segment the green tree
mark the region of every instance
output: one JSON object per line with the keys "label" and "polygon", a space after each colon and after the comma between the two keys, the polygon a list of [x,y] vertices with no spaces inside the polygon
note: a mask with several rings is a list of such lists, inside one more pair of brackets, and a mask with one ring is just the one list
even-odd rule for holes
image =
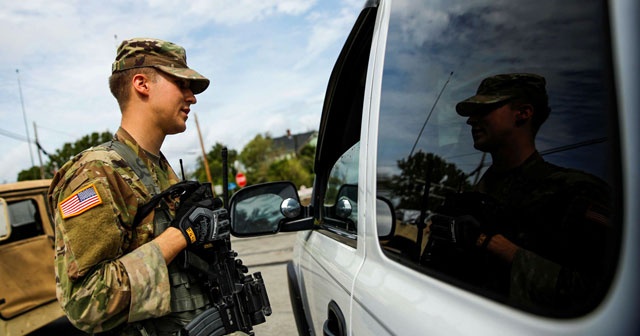
{"label": "green tree", "polygon": [[306,169],[302,163],[302,161],[296,158],[291,158],[287,159],[279,160],[269,164],[267,178],[270,181],[289,180],[299,187],[303,185],[310,186],[313,181],[312,173]]}
{"label": "green tree", "polygon": [[[17,181],[23,181],[39,179],[41,178],[41,172],[39,167],[37,166],[32,166],[31,168],[24,170],[20,171],[18,174]],[[45,171],[45,175],[46,177],[46,173]]]}
{"label": "green tree", "polygon": [[[54,154],[49,154],[49,160],[45,165],[45,178],[52,178],[55,170],[61,167],[70,159],[85,149],[110,141],[113,137],[113,133],[106,131],[101,133],[95,132],[84,136],[75,142],[63,144],[62,148],[56,150]],[[19,172],[17,180],[20,181],[38,179],[40,178],[40,168],[35,166]]]}
{"label": "green tree", "polygon": [[[213,184],[216,185],[222,185],[222,149],[227,146],[217,142],[206,155]],[[193,178],[201,182],[207,181],[207,175],[202,158],[200,157],[197,161],[195,173],[191,174]],[[232,163],[237,160],[238,156],[237,150],[227,149],[227,160],[229,167],[229,180],[232,180],[237,172]]]}
{"label": "green tree", "polygon": [[276,158],[278,153],[273,147],[273,142],[271,137],[267,132],[264,136],[260,134],[256,135],[243,149],[239,155],[239,159],[245,167],[247,179],[249,184],[255,184],[269,181],[269,166]]}
{"label": "green tree", "polygon": [[258,135],[245,146],[239,156],[239,159],[245,167],[248,184],[254,184],[282,180],[288,180],[293,182],[298,186],[304,185],[311,186],[314,178],[313,169],[315,154],[315,147],[308,144],[302,147],[298,152],[291,155],[280,148],[274,148],[272,137],[268,134]]}

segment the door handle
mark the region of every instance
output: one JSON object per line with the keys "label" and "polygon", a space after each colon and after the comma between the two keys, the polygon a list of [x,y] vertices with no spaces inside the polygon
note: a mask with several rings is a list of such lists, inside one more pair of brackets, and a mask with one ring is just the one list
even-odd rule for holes
{"label": "door handle", "polygon": [[323,336],[346,336],[346,323],[344,317],[341,310],[337,304],[332,300],[328,306],[328,319],[324,322],[323,327]]}

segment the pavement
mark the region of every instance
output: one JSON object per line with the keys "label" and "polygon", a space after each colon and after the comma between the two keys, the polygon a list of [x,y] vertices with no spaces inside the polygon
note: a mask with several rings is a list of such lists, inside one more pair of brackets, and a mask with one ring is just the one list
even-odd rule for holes
{"label": "pavement", "polygon": [[232,238],[232,248],[239,254],[238,256],[249,269],[249,273],[261,272],[264,280],[272,309],[272,315],[266,317],[265,323],[254,326],[255,335],[260,336],[285,335],[298,335],[289,296],[286,272],[286,263],[292,259],[292,247],[296,237],[296,233],[280,233],[275,235],[246,238]]}

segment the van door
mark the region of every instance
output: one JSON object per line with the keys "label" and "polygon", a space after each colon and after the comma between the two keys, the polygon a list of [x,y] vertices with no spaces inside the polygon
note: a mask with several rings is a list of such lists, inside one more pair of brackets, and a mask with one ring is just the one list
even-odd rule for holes
{"label": "van door", "polygon": [[303,234],[305,239],[300,256],[300,286],[309,308],[312,327],[316,334],[345,335],[349,327],[350,306],[353,282],[364,258],[364,249],[358,233],[360,229],[358,206],[359,180],[362,170],[359,160],[365,78],[367,74],[368,61],[376,13],[376,7],[366,7],[361,13],[344,46],[331,75],[325,99],[318,141],[315,166],[316,178],[312,203],[315,220],[320,229]]}
{"label": "van door", "polygon": [[[638,321],[625,313],[637,305],[637,254],[629,255],[631,272],[619,269],[623,219],[620,198],[622,193],[616,99],[610,40],[607,1],[566,0],[512,1],[391,1],[380,2],[381,25],[375,29],[373,59],[385,59],[371,69],[371,112],[362,117],[370,127],[365,195],[376,195],[391,199],[397,216],[393,238],[381,240],[376,236],[373,198],[360,205],[366,221],[365,243],[366,257],[354,285],[351,328],[365,335],[412,335],[467,334],[526,335],[569,334],[573,335],[634,334],[622,331]],[[542,126],[534,131],[537,153],[527,153],[527,160],[507,169],[492,163],[506,143],[500,134],[524,123],[516,118],[504,128],[491,128],[487,118],[500,108],[537,113]],[[504,96],[479,89],[484,78],[546,78],[546,94],[539,95],[539,88]],[[450,225],[448,230],[473,215],[486,237],[465,245],[429,228],[437,219]],[[517,255],[502,260],[490,240],[502,238],[510,240],[517,248]],[[464,115],[458,107],[474,95],[473,103],[499,104]],[[553,171],[540,169],[542,160],[557,167]],[[636,235],[625,237],[633,246]]]}

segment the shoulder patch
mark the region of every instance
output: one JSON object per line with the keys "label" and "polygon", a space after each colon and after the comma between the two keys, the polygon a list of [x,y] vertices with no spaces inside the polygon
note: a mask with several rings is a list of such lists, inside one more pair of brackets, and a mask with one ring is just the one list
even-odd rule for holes
{"label": "shoulder patch", "polygon": [[94,184],[92,184],[74,193],[58,204],[58,207],[63,219],[66,219],[70,217],[76,216],[98,205],[102,204],[102,200]]}

